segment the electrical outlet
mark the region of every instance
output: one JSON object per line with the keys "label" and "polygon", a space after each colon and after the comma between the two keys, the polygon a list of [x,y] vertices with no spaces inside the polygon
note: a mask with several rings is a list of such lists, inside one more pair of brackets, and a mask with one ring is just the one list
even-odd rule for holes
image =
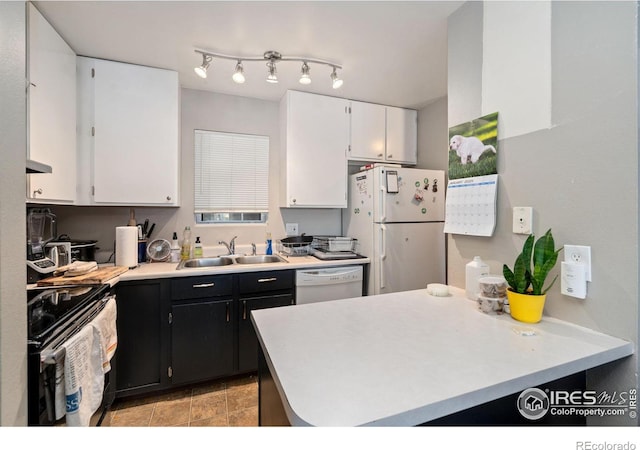
{"label": "electrical outlet", "polygon": [[565,262],[577,263],[583,265],[585,270],[585,277],[586,281],[592,281],[591,270],[591,246],[568,245],[564,245],[564,258]]}
{"label": "electrical outlet", "polygon": [[532,234],[533,209],[531,207],[513,207],[513,233],[520,234]]}
{"label": "electrical outlet", "polygon": [[287,236],[297,236],[298,234],[298,223],[286,223],[286,232]]}

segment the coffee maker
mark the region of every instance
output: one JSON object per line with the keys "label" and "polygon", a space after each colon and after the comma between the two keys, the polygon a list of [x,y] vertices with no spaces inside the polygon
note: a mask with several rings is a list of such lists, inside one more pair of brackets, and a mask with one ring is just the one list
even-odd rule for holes
{"label": "coffee maker", "polygon": [[69,242],[55,242],[57,231],[56,216],[48,209],[33,208],[27,211],[27,283],[34,283],[41,279],[52,275],[55,270],[70,263],[71,248]]}

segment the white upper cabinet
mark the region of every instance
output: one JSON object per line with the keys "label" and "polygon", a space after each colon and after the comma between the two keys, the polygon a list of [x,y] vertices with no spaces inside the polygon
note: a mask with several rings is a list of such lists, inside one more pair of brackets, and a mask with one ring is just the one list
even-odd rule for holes
{"label": "white upper cabinet", "polygon": [[27,202],[73,204],[76,198],[76,56],[74,52],[32,4],[27,3],[28,31],[28,124],[28,158],[52,166],[52,174],[31,174],[27,176]]}
{"label": "white upper cabinet", "polygon": [[417,164],[417,111],[408,109],[361,102],[350,101],[350,148],[348,154],[348,160],[368,162],[387,162],[413,165]]}
{"label": "white upper cabinet", "polygon": [[390,162],[409,164],[417,164],[417,111],[408,109],[386,106],[386,160]]}
{"label": "white upper cabinet", "polygon": [[282,99],[280,106],[280,117],[282,129],[281,188],[281,207],[327,208],[345,208],[347,204],[347,151],[349,143],[349,117],[348,113],[349,101],[344,99],[292,91],[288,91]]}
{"label": "white upper cabinet", "polygon": [[179,202],[179,86],[178,72],[92,58],[78,57],[79,120],[78,135],[81,192],[79,196],[79,204],[178,206]]}
{"label": "white upper cabinet", "polygon": [[354,101],[350,101],[350,143],[348,156],[351,160],[374,161],[383,161],[385,156],[385,140],[386,118],[385,106],[376,104]]}

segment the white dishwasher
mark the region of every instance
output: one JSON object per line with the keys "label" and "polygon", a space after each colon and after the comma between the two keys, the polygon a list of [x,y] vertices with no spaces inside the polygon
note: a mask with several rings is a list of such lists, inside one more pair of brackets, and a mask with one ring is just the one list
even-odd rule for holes
{"label": "white dishwasher", "polygon": [[362,296],[363,292],[363,265],[316,269],[304,269],[296,271],[296,304],[302,304],[358,297]]}

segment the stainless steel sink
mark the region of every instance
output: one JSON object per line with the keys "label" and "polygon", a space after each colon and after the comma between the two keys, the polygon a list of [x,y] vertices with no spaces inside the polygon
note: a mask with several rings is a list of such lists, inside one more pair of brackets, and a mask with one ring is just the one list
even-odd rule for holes
{"label": "stainless steel sink", "polygon": [[240,256],[235,258],[236,263],[241,264],[258,264],[271,263],[286,262],[285,260],[276,255],[254,255],[250,256]]}
{"label": "stainless steel sink", "polygon": [[287,262],[286,260],[276,255],[252,255],[250,256],[226,256],[203,258],[197,258],[181,261],[176,268],[176,270],[191,268],[226,266],[234,264],[259,264],[272,263]]}
{"label": "stainless steel sink", "polygon": [[185,268],[210,267],[232,265],[235,261],[231,258],[225,257],[214,257],[212,258],[201,258],[185,260],[180,262],[176,268],[177,270]]}

